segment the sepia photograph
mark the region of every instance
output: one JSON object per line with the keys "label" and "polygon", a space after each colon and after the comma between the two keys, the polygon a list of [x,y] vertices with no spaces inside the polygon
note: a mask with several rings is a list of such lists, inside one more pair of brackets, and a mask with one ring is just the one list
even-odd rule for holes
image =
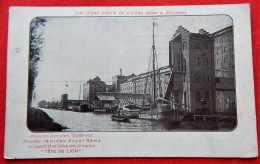
{"label": "sepia photograph", "polygon": [[231,5],[158,6],[95,7],[10,7],[8,22],[8,57],[7,62],[5,139],[4,158],[9,159],[53,158],[138,157],[202,157],[211,158],[227,157],[252,158],[258,156],[254,81],[251,37],[250,4],[235,4]]}
{"label": "sepia photograph", "polygon": [[82,132],[172,132],[184,131],[188,132],[201,131],[221,131],[230,132],[236,128],[237,122],[237,113],[235,81],[235,60],[233,26],[233,19],[227,15],[186,15],[184,16],[130,16],[126,17],[122,16],[60,17],[35,17],[30,23],[29,49],[27,127],[32,132],[51,132],[55,131]]}

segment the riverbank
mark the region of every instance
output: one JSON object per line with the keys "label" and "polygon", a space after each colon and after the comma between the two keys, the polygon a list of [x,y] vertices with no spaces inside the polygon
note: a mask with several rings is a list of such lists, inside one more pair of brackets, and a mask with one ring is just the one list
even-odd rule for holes
{"label": "riverbank", "polygon": [[185,121],[178,123],[147,119],[131,119],[130,122],[122,122],[112,121],[111,114],[107,113],[102,113],[96,114],[92,112],[79,112],[67,111],[48,109],[43,109],[42,110],[50,116],[56,122],[69,128],[63,131],[92,131],[103,132],[107,131],[116,132],[154,132],[177,131],[230,131],[234,129],[234,124],[231,122],[220,121],[218,122],[207,119],[202,121],[199,118],[194,121]]}
{"label": "riverbank", "polygon": [[41,110],[36,108],[29,108],[27,112],[27,126],[30,131],[35,132],[40,132],[57,131],[61,131],[65,129],[67,129],[67,127],[61,125],[55,122],[54,121],[52,118],[50,118],[48,114]]}

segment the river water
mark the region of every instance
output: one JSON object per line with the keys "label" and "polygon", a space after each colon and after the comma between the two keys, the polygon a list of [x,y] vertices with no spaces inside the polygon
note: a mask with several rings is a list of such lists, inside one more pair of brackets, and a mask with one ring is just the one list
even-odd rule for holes
{"label": "river water", "polygon": [[68,127],[63,131],[148,131],[158,132],[163,131],[203,131],[214,131],[219,130],[224,131],[228,130],[228,131],[232,130],[232,123],[198,122],[183,122],[177,125],[172,123],[160,121],[153,120],[137,119],[131,119],[130,122],[117,122],[111,120],[111,114],[95,114],[91,112],[84,113],[80,112],[64,111],[51,109],[47,109],[41,108],[44,112],[48,114],[54,121],[62,125]]}

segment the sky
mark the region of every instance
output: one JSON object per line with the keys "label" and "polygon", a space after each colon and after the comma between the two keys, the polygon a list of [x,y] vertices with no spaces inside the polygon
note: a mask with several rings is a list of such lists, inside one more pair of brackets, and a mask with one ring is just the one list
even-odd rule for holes
{"label": "sky", "polygon": [[[169,42],[180,24],[191,32],[198,33],[199,29],[204,29],[210,33],[212,33],[228,26],[232,25],[232,19],[225,15],[218,15],[216,16],[178,16],[156,17],[48,17],[46,24],[43,30],[43,37],[44,41],[41,60],[38,64],[39,72],[36,82],[34,104],[41,100],[52,101],[52,100],[59,101],[62,94],[66,93],[69,94],[69,99],[79,99],[80,89],[80,85],[98,76],[108,84],[112,84],[112,76],[119,74],[120,67],[123,71],[123,75],[129,75],[133,73],[138,74],[148,71],[149,62],[152,51],[152,27],[153,21],[158,22],[158,26],[155,26],[155,44],[159,67],[168,65]],[[81,92],[81,100],[82,98],[82,90]]]}

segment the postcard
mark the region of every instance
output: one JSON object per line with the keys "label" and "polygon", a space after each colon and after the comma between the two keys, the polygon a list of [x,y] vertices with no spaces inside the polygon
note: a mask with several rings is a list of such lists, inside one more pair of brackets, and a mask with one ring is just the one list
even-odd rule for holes
{"label": "postcard", "polygon": [[250,6],[246,4],[233,5],[137,7],[11,7],[9,13],[8,54],[7,75],[6,116],[5,141],[5,158],[10,159],[41,158],[97,157],[258,157],[252,59],[250,13]]}

